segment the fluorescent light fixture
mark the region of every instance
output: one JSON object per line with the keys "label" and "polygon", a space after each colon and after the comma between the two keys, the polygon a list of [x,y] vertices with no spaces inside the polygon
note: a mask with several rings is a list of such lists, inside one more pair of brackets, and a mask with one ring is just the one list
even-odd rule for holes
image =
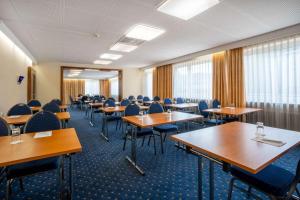
{"label": "fluorescent light fixture", "polygon": [[122,55],[116,54],[111,54],[105,53],[101,55],[100,58],[104,59],[117,60],[122,57]]}
{"label": "fluorescent light fixture", "polygon": [[132,45],[121,43],[117,43],[111,47],[110,50],[117,51],[126,52],[130,52],[136,49],[138,46]]}
{"label": "fluorescent light fixture", "polygon": [[[92,63],[96,64],[107,65],[111,63],[112,63],[112,61],[106,60],[96,60]],[[97,71],[99,70],[86,69],[86,71]]]}
{"label": "fluorescent light fixture", "polygon": [[126,37],[149,41],[155,38],[164,33],[166,31],[159,28],[149,26],[145,25],[135,25],[126,35]]}
{"label": "fluorescent light fixture", "polygon": [[159,6],[157,10],[166,14],[174,16],[180,18],[184,20],[188,20],[210,8],[214,6],[220,2],[220,0],[167,0],[160,6]]}

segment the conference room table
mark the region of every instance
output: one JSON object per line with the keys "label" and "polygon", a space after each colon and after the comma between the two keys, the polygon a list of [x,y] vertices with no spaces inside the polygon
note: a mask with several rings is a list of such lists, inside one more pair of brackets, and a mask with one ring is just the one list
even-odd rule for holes
{"label": "conference room table", "polygon": [[82,147],[78,138],[76,132],[74,128],[69,128],[67,129],[53,130],[52,135],[48,137],[38,138],[34,138],[36,133],[32,133],[22,134],[21,137],[22,142],[17,144],[11,144],[11,136],[4,136],[0,137],[0,167],[6,167],[11,166],[16,164],[20,164],[32,161],[37,160],[53,157],[66,155],[69,159],[69,191],[70,197],[72,200],[73,186],[73,164],[72,157],[73,155],[82,151]]}
{"label": "conference room table", "polygon": [[[6,122],[10,125],[22,125],[26,124],[26,122],[33,116],[31,115],[17,115],[13,116],[5,116],[3,117]],[[62,123],[64,129],[65,128],[67,127],[66,121],[70,120],[71,118],[70,113],[68,112],[60,112],[58,113],[54,113],[63,124]]]}
{"label": "conference room table", "polygon": [[253,174],[257,173],[279,158],[292,148],[300,144],[300,134],[299,132],[264,126],[265,139],[275,140],[284,142],[282,146],[278,146],[272,145],[267,142],[262,142],[269,140],[255,141],[256,125],[240,122],[233,122],[225,124],[171,136],[171,140],[185,144],[185,149],[188,153],[192,153],[198,157],[198,195],[199,199],[203,199],[203,158],[209,159],[209,195],[211,200],[214,199],[214,163],[220,164],[225,172],[229,172],[231,166],[235,166]]}
{"label": "conference room table", "polygon": [[221,115],[221,118],[224,115],[228,115],[232,116],[241,117],[241,119],[242,121],[242,117],[247,115],[248,114],[258,112],[263,110],[259,108],[255,108],[239,107],[223,107],[219,108],[214,108],[202,110],[205,112],[212,113],[215,115]]}
{"label": "conference room table", "polygon": [[[31,107],[30,107],[33,112],[37,112],[43,109],[42,108],[41,106],[33,106]],[[68,106],[66,105],[59,105],[60,110],[64,112],[66,111]]]}
{"label": "conference room table", "polygon": [[[89,122],[91,126],[94,126],[95,125],[94,120],[94,113],[95,109],[99,109],[99,108],[103,107],[104,102],[91,102],[89,103],[90,113],[90,122]],[[115,105],[120,105],[120,102],[115,102]],[[86,117],[88,114],[88,110],[86,110]]]}
{"label": "conference room table", "polygon": [[123,117],[123,120],[133,126],[133,128],[131,132],[131,156],[126,156],[126,159],[138,170],[140,174],[144,175],[145,173],[141,167],[137,164],[136,148],[137,130],[139,128],[147,128],[165,124],[169,124],[179,122],[186,121],[195,120],[203,118],[203,116],[181,112],[174,111],[172,112],[167,112],[151,114],[132,116],[127,116]]}
{"label": "conference room table", "polygon": [[[125,111],[126,107],[127,106],[117,106],[113,107],[103,107],[99,108],[100,111],[104,113],[104,117],[101,119],[103,119],[102,128],[100,134],[106,141],[109,141],[109,139],[107,127],[108,126],[107,121],[107,116],[105,115],[111,115],[113,113],[123,113]],[[139,105],[140,110],[144,111],[149,109],[149,106],[141,106]],[[123,129],[123,126],[122,127]]]}

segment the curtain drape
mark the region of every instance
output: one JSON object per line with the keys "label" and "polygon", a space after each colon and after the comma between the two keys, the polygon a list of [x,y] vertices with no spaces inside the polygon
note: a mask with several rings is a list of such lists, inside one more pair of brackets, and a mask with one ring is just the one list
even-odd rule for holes
{"label": "curtain drape", "polygon": [[172,90],[173,85],[172,76],[172,65],[170,64],[168,65],[166,65],[155,68],[153,72],[153,96],[158,96],[162,99],[167,98],[173,98]]}
{"label": "curtain drape", "polygon": [[213,66],[213,88],[212,86],[213,99],[218,99],[220,102],[222,106],[226,106],[228,104],[227,100],[228,100],[227,96],[228,92],[226,76],[227,72],[226,73],[225,60],[225,52],[221,52],[213,54],[213,60],[212,58]]}
{"label": "curtain drape", "polygon": [[225,52],[225,63],[227,68],[228,78],[228,99],[227,103],[232,104],[237,107],[245,107],[246,103],[245,102],[245,97],[244,76],[243,55],[243,49],[241,48],[235,48],[237,49],[232,49]]}
{"label": "curtain drape", "polygon": [[63,96],[64,94],[63,100],[64,98],[64,104],[68,104],[70,103],[69,96],[76,97],[80,94],[85,94],[85,82],[84,80],[68,79],[64,79],[63,82],[64,92]]}
{"label": "curtain drape", "polygon": [[247,107],[256,107],[261,108],[264,110],[254,115],[249,116],[251,122],[261,121],[270,126],[300,131],[300,59],[300,34],[292,37],[282,39],[251,46],[244,48],[245,82]]}
{"label": "curtain drape", "polygon": [[245,107],[245,100],[244,77],[243,54],[243,48],[237,48],[229,50],[213,54],[213,98],[220,100],[223,106],[233,105],[237,107]]}
{"label": "curtain drape", "polygon": [[108,79],[104,80],[100,80],[99,83],[100,81],[100,91],[101,93],[99,94],[103,95],[108,98],[110,95],[110,84]]}

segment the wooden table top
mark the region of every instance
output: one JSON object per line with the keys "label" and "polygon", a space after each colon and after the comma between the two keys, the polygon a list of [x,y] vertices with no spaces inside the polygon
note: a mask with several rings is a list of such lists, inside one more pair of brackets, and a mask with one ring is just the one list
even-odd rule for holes
{"label": "wooden table top", "polygon": [[[16,117],[10,117],[6,116],[2,118],[9,124],[20,125],[24,124],[30,119],[32,115],[19,115],[19,116],[15,118]],[[60,113],[55,113],[57,117],[61,120],[69,120],[71,117],[69,112],[58,112]]]}
{"label": "wooden table top", "polygon": [[[34,107],[30,107],[32,111],[39,111],[43,108],[40,106],[32,106]],[[61,105],[58,107],[62,110],[63,110],[67,109],[67,105]]]}
{"label": "wooden table top", "polygon": [[237,115],[235,116],[247,114],[249,113],[261,111],[263,109],[255,108],[247,108],[231,107],[223,107],[219,109],[218,108],[208,109],[204,110],[204,112],[208,112],[217,114],[232,115]]}
{"label": "wooden table top", "polygon": [[300,133],[298,132],[275,128],[269,127],[264,127],[265,137],[271,139],[279,140],[287,143],[280,147],[278,147],[267,144],[254,141],[256,129],[256,125],[239,122],[234,122],[221,125],[202,129],[185,133],[174,135],[171,136],[171,140],[178,141],[195,150],[214,158],[225,162],[243,169],[251,173],[257,173],[270,164],[289,150],[300,143]]}
{"label": "wooden table top", "polygon": [[[90,106],[95,108],[102,107],[104,103],[102,102],[98,102],[92,103],[93,102],[89,103],[89,107]],[[115,105],[120,105],[120,102],[115,102]]]}
{"label": "wooden table top", "polygon": [[174,111],[170,113],[165,112],[163,113],[149,114],[141,116],[129,116],[123,117],[123,120],[127,121],[127,122],[142,128],[150,127],[159,125],[173,123],[181,121],[185,121],[203,118],[203,116],[199,115],[192,114],[181,112]]}
{"label": "wooden table top", "polygon": [[67,128],[69,129],[52,130],[52,136],[48,137],[34,139],[35,133],[29,133],[20,135],[23,142],[14,145],[10,144],[11,140],[11,136],[4,136],[0,137],[0,167],[2,167],[26,162],[46,158],[63,155],[71,153],[81,152],[82,148],[74,128]]}
{"label": "wooden table top", "polygon": [[[103,107],[99,109],[106,113],[119,112],[124,112],[126,107],[127,106],[118,106],[114,107]],[[149,108],[149,106],[139,106],[140,108],[140,110],[148,110]]]}
{"label": "wooden table top", "polygon": [[198,107],[198,104],[196,103],[184,103],[180,104],[164,104],[164,106],[166,106],[179,109],[190,108],[194,107]]}

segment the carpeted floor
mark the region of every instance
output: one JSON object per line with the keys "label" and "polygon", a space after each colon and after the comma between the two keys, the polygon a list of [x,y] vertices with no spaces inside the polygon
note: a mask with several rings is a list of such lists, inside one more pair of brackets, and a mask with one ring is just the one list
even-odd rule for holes
{"label": "carpeted floor", "polygon": [[[101,126],[99,113],[96,118],[97,126],[92,128],[89,124],[89,120],[85,118],[84,113],[74,109],[71,113],[72,118],[68,125],[76,129],[83,148],[83,152],[74,156],[74,199],[181,199],[197,199],[197,159],[195,156],[186,154],[185,152],[174,147],[173,143],[170,140],[165,143],[166,154],[160,154],[159,137],[156,141],[158,151],[155,157],[152,144],[149,146],[146,144],[141,148],[141,141],[138,141],[137,155],[138,163],[144,170],[146,175],[142,176],[125,160],[125,156],[130,154],[130,142],[127,143],[126,151],[122,151],[123,143],[121,130],[115,131],[115,124],[110,124],[110,142],[107,142],[99,136]],[[57,199],[57,172],[48,172],[30,177],[25,177],[24,182],[25,190],[21,192],[18,182],[13,183],[13,192],[12,199]],[[220,167],[216,165],[215,175],[216,191],[215,189],[216,199],[226,199],[230,175],[222,171]],[[278,160],[275,163],[293,172],[300,157],[300,147],[296,147]],[[205,178],[204,176],[205,192],[204,197],[208,200],[208,163],[205,161]],[[233,200],[247,199],[247,196],[235,190],[233,194]],[[5,182],[1,183],[0,199],[4,199],[5,189]],[[191,128],[200,128],[196,125]],[[261,194],[262,198],[267,198]]]}

